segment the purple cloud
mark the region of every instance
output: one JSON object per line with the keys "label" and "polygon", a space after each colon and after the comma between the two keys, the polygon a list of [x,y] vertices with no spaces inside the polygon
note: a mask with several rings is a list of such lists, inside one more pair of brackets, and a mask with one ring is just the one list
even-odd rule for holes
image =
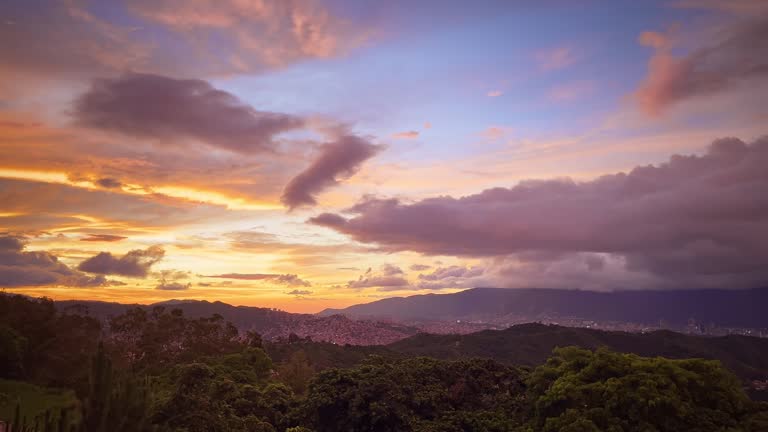
{"label": "purple cloud", "polygon": [[[592,181],[580,182],[565,179],[524,181],[511,188],[496,188],[460,198],[444,196],[408,203],[393,199],[368,199],[348,210],[349,217],[326,213],[310,219],[311,223],[331,228],[364,243],[373,243],[387,251],[412,251],[425,254],[476,257],[490,257],[547,255],[555,257],[581,253],[600,253],[621,257],[627,270],[648,273],[669,280],[687,281],[720,278],[723,284],[754,286],[768,281],[768,195],[768,137],[748,144],[734,138],[716,140],[702,156],[673,156],[663,165],[637,167],[630,172],[603,176]],[[602,264],[593,259],[586,265],[596,274]]]}
{"label": "purple cloud", "polygon": [[162,280],[155,288],[156,290],[175,291],[187,290],[191,287],[191,283],[187,283],[168,281]]}
{"label": "purple cloud", "polygon": [[281,133],[304,126],[302,119],[290,115],[256,110],[229,93],[215,88],[205,81],[194,79],[178,79],[152,74],[127,73],[117,78],[95,80],[90,89],[76,100],[72,114],[77,123],[84,126],[141,138],[155,139],[160,144],[178,145],[180,140],[196,140],[215,147],[239,153],[250,153],[274,150],[273,136]]}
{"label": "purple cloud", "polygon": [[45,286],[43,285],[85,287],[105,286],[114,283],[107,280],[101,275],[93,277],[72,269],[64,263],[60,262],[56,256],[46,251],[25,251],[25,242],[21,238],[9,235],[0,235],[0,287]]}
{"label": "purple cloud", "polygon": [[731,88],[748,80],[756,79],[763,83],[768,79],[768,57],[755,54],[768,52],[768,13],[759,13],[742,20],[737,20],[699,48],[684,56],[675,56],[672,52],[673,44],[668,35],[655,32],[645,32],[641,34],[639,40],[641,44],[652,47],[655,51],[649,62],[648,74],[635,95],[638,102],[648,114],[655,115],[677,102],[700,95],[710,94]]}
{"label": "purple cloud", "polygon": [[282,202],[291,209],[301,206],[312,206],[317,204],[316,197],[319,193],[338,184],[339,179],[351,177],[358,171],[363,162],[377,154],[383,147],[379,145],[375,145],[362,138],[351,135],[345,135],[332,142],[322,145],[319,153],[315,160],[303,171],[291,180],[285,188],[282,197]]}
{"label": "purple cloud", "polygon": [[374,271],[370,268],[362,275],[359,276],[357,280],[349,281],[347,285],[348,288],[357,289],[375,287],[382,291],[386,291],[403,289],[409,286],[409,282],[405,277],[404,272],[398,267],[387,264],[381,267],[380,271]]}
{"label": "purple cloud", "polygon": [[79,270],[91,273],[103,274],[120,275],[130,277],[146,277],[152,265],[153,265],[162,259],[165,253],[164,249],[159,246],[152,246],[145,250],[132,250],[120,257],[115,256],[109,252],[102,252],[80,263],[78,267]]}

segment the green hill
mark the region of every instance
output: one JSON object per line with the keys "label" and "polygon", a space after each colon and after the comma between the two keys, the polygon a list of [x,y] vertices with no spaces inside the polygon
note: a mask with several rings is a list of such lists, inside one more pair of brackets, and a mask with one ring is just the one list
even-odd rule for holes
{"label": "green hill", "polygon": [[428,356],[442,359],[489,358],[509,364],[534,366],[543,363],[555,347],[574,346],[591,349],[603,346],[615,351],[651,357],[660,356],[671,358],[702,358],[719,360],[743,380],[768,379],[768,339],[742,336],[706,337],[685,335],[669,331],[658,331],[644,334],[638,333],[612,332],[589,329],[537,324],[525,324],[511,327],[505,330],[489,330],[463,335],[443,335],[421,334],[387,345],[388,349],[409,356]]}

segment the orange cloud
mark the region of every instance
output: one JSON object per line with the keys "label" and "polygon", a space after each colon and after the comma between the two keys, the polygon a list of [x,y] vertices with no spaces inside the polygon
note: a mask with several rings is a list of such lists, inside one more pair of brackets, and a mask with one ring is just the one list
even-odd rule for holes
{"label": "orange cloud", "polygon": [[125,236],[105,234],[90,234],[85,237],[81,238],[80,241],[95,242],[115,242],[123,240],[128,238]]}
{"label": "orange cloud", "polygon": [[199,43],[194,46],[197,50],[206,52],[207,56],[239,69],[249,70],[265,66],[281,66],[305,58],[326,58],[345,52],[363,42],[367,37],[367,30],[357,28],[350,22],[332,14],[326,7],[313,0],[300,0],[288,2],[277,0],[250,2],[234,0],[140,0],[131,3],[130,9],[144,19],[166,26],[186,39],[214,35],[221,42],[215,46]]}
{"label": "orange cloud", "polygon": [[412,130],[410,131],[405,131],[396,133],[391,136],[395,139],[414,139],[418,138],[420,133],[417,131]]}
{"label": "orange cloud", "polygon": [[494,91],[489,91],[487,94],[488,97],[498,97],[504,94],[503,91],[499,90],[492,90]]}
{"label": "orange cloud", "polygon": [[490,126],[481,133],[481,136],[489,140],[496,140],[505,137],[512,129],[508,127],[502,126]]}
{"label": "orange cloud", "polygon": [[755,85],[764,85],[768,78],[768,61],[765,56],[754,54],[768,51],[768,16],[764,15],[733,21],[723,28],[700,36],[704,43],[687,54],[680,56],[674,55],[671,50],[675,42],[670,34],[664,34],[650,31],[642,33],[639,37],[639,44],[653,48],[654,52],[649,61],[647,75],[633,96],[640,107],[647,115],[656,116],[672,105],[699,96],[712,94],[735,88],[740,85],[749,82]]}

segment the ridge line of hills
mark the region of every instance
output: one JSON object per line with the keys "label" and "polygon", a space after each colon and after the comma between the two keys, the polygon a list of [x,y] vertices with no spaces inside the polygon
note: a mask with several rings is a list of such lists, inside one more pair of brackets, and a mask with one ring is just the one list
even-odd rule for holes
{"label": "ridge line of hills", "polygon": [[517,318],[525,318],[529,321],[536,321],[543,317],[573,317],[588,320],[657,324],[661,321],[676,325],[686,325],[691,319],[709,325],[749,328],[768,328],[768,288],[737,290],[702,289],[686,290],[647,290],[602,292],[560,289],[530,288],[524,289],[474,288],[455,293],[445,294],[428,294],[405,297],[394,297],[351,306],[343,309],[326,309],[317,315],[322,316],[341,314],[351,317],[400,321],[416,321],[439,320],[446,321],[471,320],[502,324],[512,322]]}
{"label": "ridge line of hills", "polygon": [[[740,378],[746,387],[757,393],[761,399],[767,396],[763,389],[768,383],[768,338],[734,335],[715,337],[703,337],[662,330],[643,333],[634,333],[531,323],[512,326],[501,330],[484,330],[467,334],[431,334],[422,332],[416,328],[367,320],[357,321],[340,315],[318,316],[307,314],[296,314],[272,309],[243,306],[236,307],[220,302],[194,301],[175,301],[149,305],[129,305],[102,302],[63,301],[54,303],[59,310],[68,313],[82,313],[87,309],[88,314],[103,320],[123,313],[132,307],[140,307],[148,311],[157,306],[171,306],[180,308],[188,318],[208,317],[216,313],[242,330],[255,330],[262,334],[268,354],[278,363],[287,361],[298,351],[304,352],[313,367],[319,370],[332,367],[350,367],[360,364],[372,354],[391,359],[418,357],[430,357],[447,360],[486,358],[510,365],[535,366],[545,361],[555,347],[576,346],[592,350],[603,347],[619,352],[632,353],[647,357],[688,358],[701,358],[718,360]],[[359,343],[341,342],[329,336],[335,331]],[[300,337],[286,338],[292,332]],[[369,333],[380,336],[376,340]]]}
{"label": "ridge line of hills", "polygon": [[365,345],[386,344],[419,333],[417,328],[399,324],[365,319],[352,319],[342,315],[320,316],[311,314],[293,313],[275,309],[250,306],[235,306],[218,301],[211,302],[204,300],[172,300],[146,305],[93,301],[68,300],[53,302],[60,311],[89,315],[103,321],[136,307],[149,311],[157,307],[180,309],[190,318],[208,317],[217,314],[233,324],[241,331],[257,331],[265,340],[274,340],[287,337],[292,333],[304,338],[308,337],[318,340],[342,344]]}

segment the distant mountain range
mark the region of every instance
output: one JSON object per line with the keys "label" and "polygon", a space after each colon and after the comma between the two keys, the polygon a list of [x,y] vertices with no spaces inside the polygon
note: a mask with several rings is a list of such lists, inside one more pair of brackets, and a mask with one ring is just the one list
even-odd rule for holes
{"label": "distant mountain range", "polygon": [[431,294],[392,298],[351,306],[344,309],[326,309],[318,315],[325,316],[340,314],[355,318],[380,319],[399,321],[430,320],[444,321],[459,320],[497,320],[507,317],[524,317],[534,322],[539,317],[568,317],[602,321],[614,321],[657,324],[661,321],[678,325],[687,323],[692,317],[699,323],[751,328],[768,328],[768,288],[744,290],[677,290],[600,292],[556,289],[519,289],[475,288],[452,294]]}
{"label": "distant mountain range", "polygon": [[219,301],[213,302],[194,300],[171,300],[149,305],[125,304],[107,302],[71,300],[54,302],[60,311],[87,314],[105,322],[111,317],[122,314],[128,309],[137,307],[150,310],[156,307],[164,307],[168,309],[181,309],[189,318],[209,317],[215,314],[221,315],[225,320],[231,322],[242,331],[257,331],[264,339],[271,340],[286,338],[293,333],[303,338],[310,337],[314,340],[343,344],[365,345],[386,344],[416,334],[418,329],[402,325],[365,320],[354,320],[341,315],[320,317],[315,315],[293,313],[267,308],[243,306],[233,306]]}

